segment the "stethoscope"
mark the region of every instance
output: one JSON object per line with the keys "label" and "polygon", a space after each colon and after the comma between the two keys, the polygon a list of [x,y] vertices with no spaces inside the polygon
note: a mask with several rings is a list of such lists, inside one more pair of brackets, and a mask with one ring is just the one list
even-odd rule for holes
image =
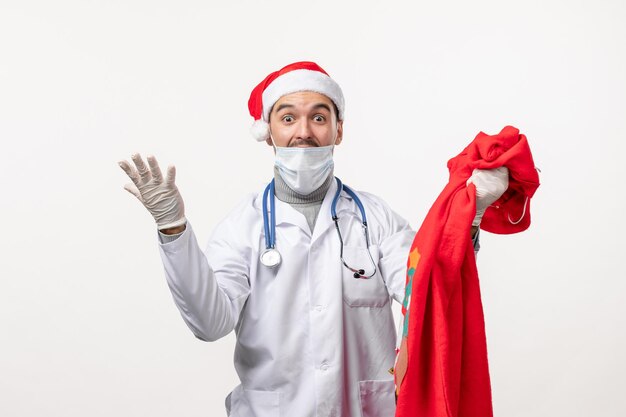
{"label": "stethoscope", "polygon": [[[337,184],[337,190],[331,204],[331,214],[341,244],[340,257],[341,261],[346,268],[353,272],[354,278],[370,278],[376,274],[377,270],[376,266],[369,249],[370,243],[369,238],[367,221],[364,206],[356,194],[347,186],[342,183],[339,178],[335,177]],[[343,257],[343,240],[339,226],[339,218],[336,212],[336,208],[341,192],[345,191],[353,200],[360,211],[365,238],[367,252],[373,268],[372,274],[366,276],[364,269],[357,269],[353,268],[346,263]],[[275,183],[273,179],[265,189],[263,196],[263,217],[266,248],[260,256],[261,263],[267,267],[274,268],[278,266],[281,262],[281,255],[275,246],[276,242],[275,192]],[[269,210],[270,214],[268,217],[268,200],[270,205]],[[269,197],[271,193],[271,200]]]}

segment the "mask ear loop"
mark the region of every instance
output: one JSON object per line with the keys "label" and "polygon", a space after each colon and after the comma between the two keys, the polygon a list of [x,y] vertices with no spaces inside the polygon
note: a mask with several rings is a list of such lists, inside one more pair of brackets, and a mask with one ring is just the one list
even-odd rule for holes
{"label": "mask ear loop", "polygon": [[275,152],[276,152],[277,145],[276,147],[275,141],[272,135],[271,130],[268,130],[268,133],[271,140],[272,144],[273,147]]}
{"label": "mask ear loop", "polygon": [[513,221],[510,216],[510,213],[507,213],[507,215],[508,219],[511,224],[516,225],[520,223],[524,217],[526,213],[526,209],[528,200],[529,199],[527,195],[525,201],[523,208],[523,211],[520,218],[516,221]]}

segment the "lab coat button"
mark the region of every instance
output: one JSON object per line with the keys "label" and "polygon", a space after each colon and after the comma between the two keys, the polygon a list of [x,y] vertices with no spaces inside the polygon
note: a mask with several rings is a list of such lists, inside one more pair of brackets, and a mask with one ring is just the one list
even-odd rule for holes
{"label": "lab coat button", "polygon": [[316,305],[315,308],[316,312],[317,310],[318,312],[323,310],[323,309],[322,305]]}
{"label": "lab coat button", "polygon": [[320,368],[323,372],[324,371],[328,370],[329,366],[326,362],[325,362],[321,364]]}

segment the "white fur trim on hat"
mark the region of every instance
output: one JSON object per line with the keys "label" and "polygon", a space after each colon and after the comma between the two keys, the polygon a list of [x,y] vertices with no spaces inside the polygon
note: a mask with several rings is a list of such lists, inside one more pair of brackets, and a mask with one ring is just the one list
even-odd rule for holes
{"label": "white fur trim on hat", "polygon": [[288,72],[282,75],[277,78],[267,86],[262,95],[263,111],[263,119],[268,121],[270,111],[275,103],[283,96],[292,93],[302,91],[313,91],[324,95],[330,98],[337,107],[339,115],[339,119],[343,120],[345,107],[343,94],[341,89],[337,83],[327,75],[321,72],[307,69],[300,69]]}
{"label": "white fur trim on hat", "polygon": [[269,133],[270,127],[266,121],[260,119],[253,122],[250,131],[253,138],[260,142],[264,141],[270,137]]}

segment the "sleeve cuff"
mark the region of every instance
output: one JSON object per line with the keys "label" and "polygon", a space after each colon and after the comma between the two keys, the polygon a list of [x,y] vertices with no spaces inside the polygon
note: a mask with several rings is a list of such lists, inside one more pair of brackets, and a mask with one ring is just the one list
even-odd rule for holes
{"label": "sleeve cuff", "polygon": [[472,239],[473,247],[474,247],[474,251],[477,252],[480,250],[480,244],[479,239],[480,233],[480,229],[479,227],[475,235]]}
{"label": "sleeve cuff", "polygon": [[164,244],[172,242],[178,239],[186,230],[188,226],[187,225],[186,229],[179,233],[171,235],[165,234],[158,230],[158,234],[160,243]]}

